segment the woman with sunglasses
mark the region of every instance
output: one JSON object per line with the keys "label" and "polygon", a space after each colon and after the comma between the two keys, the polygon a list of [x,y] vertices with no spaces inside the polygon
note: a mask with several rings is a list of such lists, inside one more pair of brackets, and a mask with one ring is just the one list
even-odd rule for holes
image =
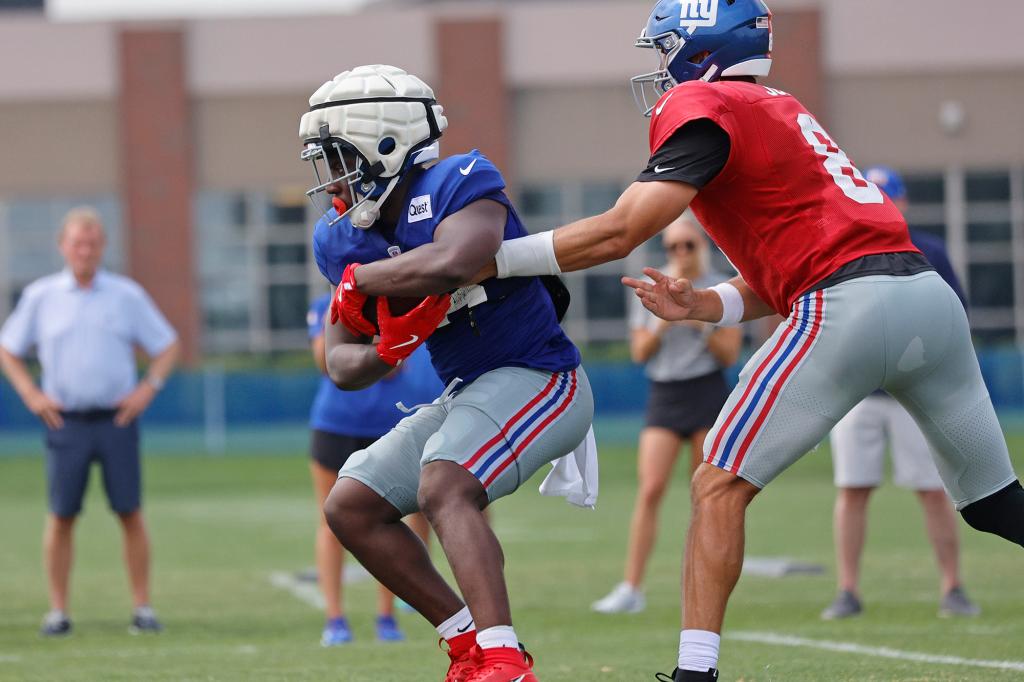
{"label": "woman with sunglasses", "polygon": [[[691,475],[702,460],[703,443],[730,391],[722,372],[737,361],[742,340],[742,330],[738,327],[718,327],[701,322],[669,322],[658,318],[644,308],[638,299],[631,299],[631,355],[635,362],[644,363],[650,387],[645,423],[638,443],[638,489],[631,523],[624,578],[609,594],[592,605],[593,610],[603,613],[635,613],[644,610],[645,598],[641,588],[646,566],[656,537],[658,511],[681,448],[685,443],[690,446],[689,471]],[[682,216],[661,233],[668,262],[665,272],[677,278],[687,278],[700,287],[710,287],[727,280],[728,276],[709,270],[709,244],[701,229],[688,216]]]}

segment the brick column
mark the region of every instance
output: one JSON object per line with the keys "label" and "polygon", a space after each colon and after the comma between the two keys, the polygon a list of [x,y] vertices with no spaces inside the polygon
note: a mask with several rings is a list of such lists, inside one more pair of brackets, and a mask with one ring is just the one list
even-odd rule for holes
{"label": "brick column", "polygon": [[450,126],[442,138],[442,155],[464,153],[475,147],[480,149],[501,171],[511,185],[511,168],[509,110],[511,103],[505,76],[503,52],[503,24],[500,18],[483,17],[466,19],[439,19],[435,25],[435,42],[438,52],[438,71],[442,80],[434,86],[438,102],[444,106]]}
{"label": "brick column", "polygon": [[190,110],[186,84],[185,37],[179,29],[127,29],[119,34],[119,116],[122,196],[128,273],[145,288],[177,331],[182,341],[185,362],[193,363],[198,359],[200,331],[193,262],[192,231],[192,196],[195,179]]}
{"label": "brick column", "polygon": [[774,44],[772,73],[763,82],[771,86],[777,87],[794,95],[827,128],[828,115],[826,103],[822,41],[822,19],[820,10],[816,9],[801,10],[784,10],[777,13],[773,20]]}

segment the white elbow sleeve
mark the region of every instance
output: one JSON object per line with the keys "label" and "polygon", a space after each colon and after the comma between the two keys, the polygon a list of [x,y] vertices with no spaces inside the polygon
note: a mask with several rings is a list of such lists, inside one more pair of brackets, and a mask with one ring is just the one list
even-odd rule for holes
{"label": "white elbow sleeve", "polygon": [[742,296],[738,289],[727,281],[709,288],[719,296],[722,302],[723,310],[722,318],[714,324],[724,326],[730,326],[739,324],[742,320],[744,311],[744,304]]}
{"label": "white elbow sleeve", "polygon": [[522,276],[555,275],[562,273],[554,253],[553,238],[553,230],[505,241],[501,245],[495,256],[496,265],[499,278]]}

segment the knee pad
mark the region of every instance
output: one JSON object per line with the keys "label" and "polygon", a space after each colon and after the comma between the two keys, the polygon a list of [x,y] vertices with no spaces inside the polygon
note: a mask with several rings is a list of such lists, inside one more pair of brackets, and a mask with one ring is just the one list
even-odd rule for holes
{"label": "knee pad", "polygon": [[974,529],[995,534],[1024,547],[1024,488],[1018,480],[997,492],[963,508],[960,512],[966,522]]}

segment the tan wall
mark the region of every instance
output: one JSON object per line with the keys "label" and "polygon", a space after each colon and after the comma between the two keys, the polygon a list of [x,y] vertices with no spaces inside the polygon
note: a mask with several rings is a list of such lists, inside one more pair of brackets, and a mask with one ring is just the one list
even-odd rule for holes
{"label": "tan wall", "polygon": [[311,184],[312,175],[306,164],[298,158],[301,147],[298,137],[298,124],[301,114],[308,109],[308,92],[296,92],[291,94],[248,96],[206,97],[194,100],[192,108],[197,167],[197,183],[200,188],[223,189],[256,189],[290,185],[305,187]]}
{"label": "tan wall", "polygon": [[[886,163],[905,168],[939,168],[953,163],[976,167],[1024,162],[1024,71],[935,76],[848,76],[833,79],[830,84],[831,131],[847,153],[859,164]],[[940,105],[945,100],[960,100],[967,113],[967,124],[962,134],[952,138],[943,132],[938,116]]]}
{"label": "tan wall", "polygon": [[55,24],[47,22],[39,13],[3,12],[0,16],[0,100],[33,100],[94,99],[112,97],[117,87],[116,28],[111,24]]}
{"label": "tan wall", "polygon": [[642,169],[647,159],[647,136],[648,120],[641,116],[632,97],[627,83],[612,87],[544,88],[520,89],[514,93],[512,117],[513,163],[519,178],[524,180],[593,179],[631,179]]}
{"label": "tan wall", "polygon": [[116,102],[110,100],[100,101],[60,101],[4,102],[0,107],[0,197],[50,194],[68,195],[115,192],[119,185]]}
{"label": "tan wall", "polygon": [[188,61],[190,90],[199,95],[303,91],[306,99],[321,84],[345,68],[368,63],[387,63],[406,68],[430,82],[437,76],[431,16],[424,9],[407,8],[400,11],[372,11],[351,16],[262,19],[209,20],[191,24],[188,29]]}

